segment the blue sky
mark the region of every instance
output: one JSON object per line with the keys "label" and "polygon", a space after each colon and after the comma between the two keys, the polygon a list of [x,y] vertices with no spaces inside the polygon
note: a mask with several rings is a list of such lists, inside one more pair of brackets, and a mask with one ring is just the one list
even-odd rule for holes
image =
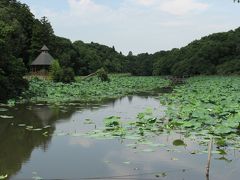
{"label": "blue sky", "polygon": [[78,40],[82,40],[86,42],[96,42],[110,46],[115,46],[116,50],[121,51],[125,54],[132,50],[135,54],[145,52],[152,53],[161,50],[166,50],[181,47],[186,45],[192,41],[200,38],[211,33],[231,30],[240,26],[240,4],[233,3],[233,0],[142,0],[19,0],[22,2],[28,4],[31,10],[37,18],[47,16],[53,27],[56,35],[68,38],[73,41]]}

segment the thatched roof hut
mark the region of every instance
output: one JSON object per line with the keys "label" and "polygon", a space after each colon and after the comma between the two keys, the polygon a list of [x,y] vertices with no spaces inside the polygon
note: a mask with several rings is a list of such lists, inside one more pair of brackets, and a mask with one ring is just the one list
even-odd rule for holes
{"label": "thatched roof hut", "polygon": [[54,58],[50,55],[48,51],[49,51],[49,50],[45,44],[41,49],[42,52],[41,53],[31,64],[31,68],[33,72],[35,72],[43,70],[48,71],[50,67],[54,60]]}

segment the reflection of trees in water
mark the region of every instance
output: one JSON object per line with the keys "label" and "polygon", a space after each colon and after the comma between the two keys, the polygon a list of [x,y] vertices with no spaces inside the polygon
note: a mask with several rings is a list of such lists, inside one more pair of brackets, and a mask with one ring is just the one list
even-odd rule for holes
{"label": "reflection of trees in water", "polygon": [[120,98],[109,101],[108,105],[112,105],[110,106],[115,107],[116,104],[120,102],[120,103],[125,100],[127,99],[131,104],[133,97],[134,96],[123,96],[125,97],[120,97]]}
{"label": "reflection of trees in water", "polygon": [[[66,119],[70,117],[74,112],[70,110],[65,113],[61,112],[59,108],[50,108],[46,106],[39,107],[36,106],[29,110],[27,110],[25,106],[21,106],[15,110],[11,110],[9,113],[15,117],[14,119],[4,120],[0,119],[0,174],[8,174],[8,176],[14,175],[20,170],[23,163],[27,161],[30,157],[33,150],[38,147],[42,148],[45,151],[48,147],[52,136],[44,136],[43,133],[47,131],[49,135],[53,134],[55,127],[55,123],[58,119],[62,118]],[[25,124],[28,126],[32,126],[35,128],[42,128],[47,125],[52,126],[42,131],[29,131],[24,128],[26,127],[19,127],[18,124]]]}
{"label": "reflection of trees in water", "polygon": [[133,97],[134,96],[129,96],[127,97],[130,104],[131,102],[132,104]]}
{"label": "reflection of trees in water", "polygon": [[[14,119],[0,119],[0,174],[7,174],[11,176],[15,174],[20,170],[21,170],[22,164],[29,160],[32,152],[35,148],[40,148],[44,151],[46,151],[51,141],[51,134],[53,134],[55,130],[55,123],[59,120],[69,120],[71,116],[75,111],[81,107],[81,109],[90,109],[96,106],[100,102],[82,106],[81,104],[76,102],[76,107],[70,105],[68,108],[55,106],[54,107],[42,106],[27,106],[21,105],[16,107],[19,109],[13,109],[6,112],[6,115],[10,115],[14,116]],[[115,106],[119,102],[125,100],[132,101],[134,97],[130,96],[128,97],[124,97],[117,100],[109,99],[101,103],[107,106]],[[28,126],[32,126],[35,128],[42,128],[47,125],[52,126],[42,131],[29,131],[24,128],[26,127],[19,127],[18,124],[25,124]],[[42,134],[47,131],[50,136],[45,136]]]}

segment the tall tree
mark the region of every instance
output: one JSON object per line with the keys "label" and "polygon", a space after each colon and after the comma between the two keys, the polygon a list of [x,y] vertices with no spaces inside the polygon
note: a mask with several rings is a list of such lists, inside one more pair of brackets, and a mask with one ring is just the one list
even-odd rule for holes
{"label": "tall tree", "polygon": [[13,97],[19,95],[22,91],[27,86],[27,82],[22,78],[25,72],[24,64],[23,64],[22,60],[15,57],[19,52],[19,43],[21,42],[21,38],[19,39],[16,37],[21,37],[21,32],[22,34],[21,28],[19,22],[15,19],[6,18],[6,19],[2,18],[3,16],[6,17],[8,16],[8,9],[4,9],[6,10],[0,11],[1,12],[0,19],[0,101],[2,101]]}
{"label": "tall tree", "polygon": [[31,39],[31,50],[30,48],[31,54],[31,61],[33,61],[39,53],[41,48],[43,45],[47,45],[50,49],[54,48],[54,32],[52,27],[50,23],[46,17],[42,17],[39,21],[37,18],[34,22],[33,29],[33,31]]}

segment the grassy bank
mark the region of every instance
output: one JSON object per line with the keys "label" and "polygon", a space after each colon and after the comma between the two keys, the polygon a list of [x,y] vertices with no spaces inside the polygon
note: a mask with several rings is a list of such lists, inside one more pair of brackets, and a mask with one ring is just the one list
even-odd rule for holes
{"label": "grassy bank", "polygon": [[110,75],[111,82],[102,82],[96,78],[94,78],[89,81],[84,81],[79,78],[75,78],[78,80],[74,83],[68,84],[59,83],[55,83],[49,80],[42,80],[35,78],[29,79],[29,90],[23,93],[23,99],[32,102],[40,102],[57,103],[75,101],[85,102],[96,101],[101,101],[105,99],[112,98],[116,98],[131,94],[150,91],[155,89],[160,88],[167,86],[169,82],[161,77],[140,77],[126,76],[122,76]]}

